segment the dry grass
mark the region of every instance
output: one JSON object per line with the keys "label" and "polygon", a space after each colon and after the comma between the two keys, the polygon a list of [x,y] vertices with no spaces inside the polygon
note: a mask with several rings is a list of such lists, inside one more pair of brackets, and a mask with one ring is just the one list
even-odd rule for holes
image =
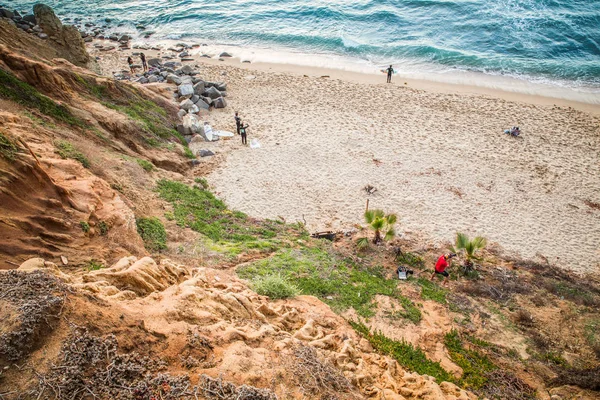
{"label": "dry grass", "polygon": [[503,369],[498,369],[486,374],[490,384],[486,385],[485,390],[486,397],[492,399],[502,399],[521,400],[536,399],[536,391],[515,375]]}
{"label": "dry grass", "polygon": [[259,389],[252,386],[246,385],[237,386],[230,382],[223,381],[221,377],[214,379],[202,373],[199,386],[202,394],[207,400],[277,400],[277,396],[271,391],[267,389]]}
{"label": "dry grass", "polygon": [[5,302],[5,308],[15,309],[16,317],[12,322],[3,320],[0,326],[0,366],[3,361],[14,361],[22,358],[38,346],[45,334],[53,329],[54,324],[61,314],[67,295],[72,290],[57,278],[45,272],[39,270],[28,273],[14,270],[0,274],[0,301]]}
{"label": "dry grass", "polygon": [[567,385],[574,385],[585,389],[596,390],[600,390],[600,367],[597,367],[589,369],[564,369],[559,372],[559,376],[552,382],[554,386]]}
{"label": "dry grass", "polygon": [[525,309],[519,309],[515,314],[514,316],[515,322],[519,325],[523,327],[533,327],[535,323],[534,319],[530,312]]}
{"label": "dry grass", "polygon": [[294,377],[297,384],[305,395],[313,398],[317,396],[332,395],[337,397],[336,394],[342,392],[350,392],[352,389],[350,382],[341,374],[341,372],[328,362],[320,358],[315,348],[309,346],[297,345],[292,350],[294,356],[289,358],[288,367]]}

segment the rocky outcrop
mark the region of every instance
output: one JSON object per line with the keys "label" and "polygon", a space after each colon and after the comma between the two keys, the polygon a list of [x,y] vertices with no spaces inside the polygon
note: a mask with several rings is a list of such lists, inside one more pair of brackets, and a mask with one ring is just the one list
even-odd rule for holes
{"label": "rocky outcrop", "polygon": [[92,61],[85,47],[85,43],[76,27],[73,26],[63,25],[50,7],[43,4],[36,4],[33,9],[36,21],[45,34],[58,45],[63,47],[70,54],[69,61],[80,66],[88,66]]}

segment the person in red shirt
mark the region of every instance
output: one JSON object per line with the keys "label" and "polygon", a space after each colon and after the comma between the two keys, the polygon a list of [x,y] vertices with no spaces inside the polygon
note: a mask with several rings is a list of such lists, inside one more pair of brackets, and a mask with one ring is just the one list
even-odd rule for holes
{"label": "person in red shirt", "polygon": [[449,266],[448,260],[449,260],[457,255],[452,253],[453,254],[445,254],[439,257],[436,263],[435,267],[434,272],[429,280],[434,280],[436,274],[444,275],[443,285],[447,285],[449,274],[446,270]]}

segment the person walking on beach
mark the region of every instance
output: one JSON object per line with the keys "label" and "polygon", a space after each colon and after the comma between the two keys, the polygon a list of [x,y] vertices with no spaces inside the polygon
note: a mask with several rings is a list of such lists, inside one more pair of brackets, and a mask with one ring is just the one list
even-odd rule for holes
{"label": "person walking on beach", "polygon": [[387,73],[387,83],[391,83],[392,74],[395,72],[392,65],[390,65],[389,68],[386,69]]}
{"label": "person walking on beach", "polygon": [[434,272],[429,280],[434,280],[436,274],[440,274],[440,275],[444,276],[443,286],[447,285],[449,274],[446,270],[449,266],[448,260],[449,260],[456,256],[456,254],[444,254],[440,256],[435,265]]}
{"label": "person walking on beach", "polygon": [[132,74],[135,73],[135,70],[133,66],[133,60],[130,55],[127,59],[128,65],[129,63],[130,71]]}
{"label": "person walking on beach", "polygon": [[148,71],[148,67],[145,54],[144,53],[140,53],[140,57],[142,64],[142,65],[144,72]]}
{"label": "person walking on beach", "polygon": [[237,134],[240,135],[241,119],[238,114],[238,112],[235,112],[235,119],[237,131]]}
{"label": "person walking on beach", "polygon": [[243,144],[247,145],[247,129],[249,125],[244,125],[244,124],[241,120],[240,123],[240,128],[239,128],[241,136],[242,141],[242,145]]}

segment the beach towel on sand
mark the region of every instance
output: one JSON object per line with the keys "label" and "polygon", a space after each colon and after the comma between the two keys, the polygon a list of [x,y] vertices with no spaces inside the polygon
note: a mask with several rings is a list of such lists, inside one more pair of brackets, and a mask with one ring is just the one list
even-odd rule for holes
{"label": "beach towel on sand", "polygon": [[250,148],[254,149],[262,147],[261,146],[259,142],[256,138],[255,138],[251,140],[250,144]]}

